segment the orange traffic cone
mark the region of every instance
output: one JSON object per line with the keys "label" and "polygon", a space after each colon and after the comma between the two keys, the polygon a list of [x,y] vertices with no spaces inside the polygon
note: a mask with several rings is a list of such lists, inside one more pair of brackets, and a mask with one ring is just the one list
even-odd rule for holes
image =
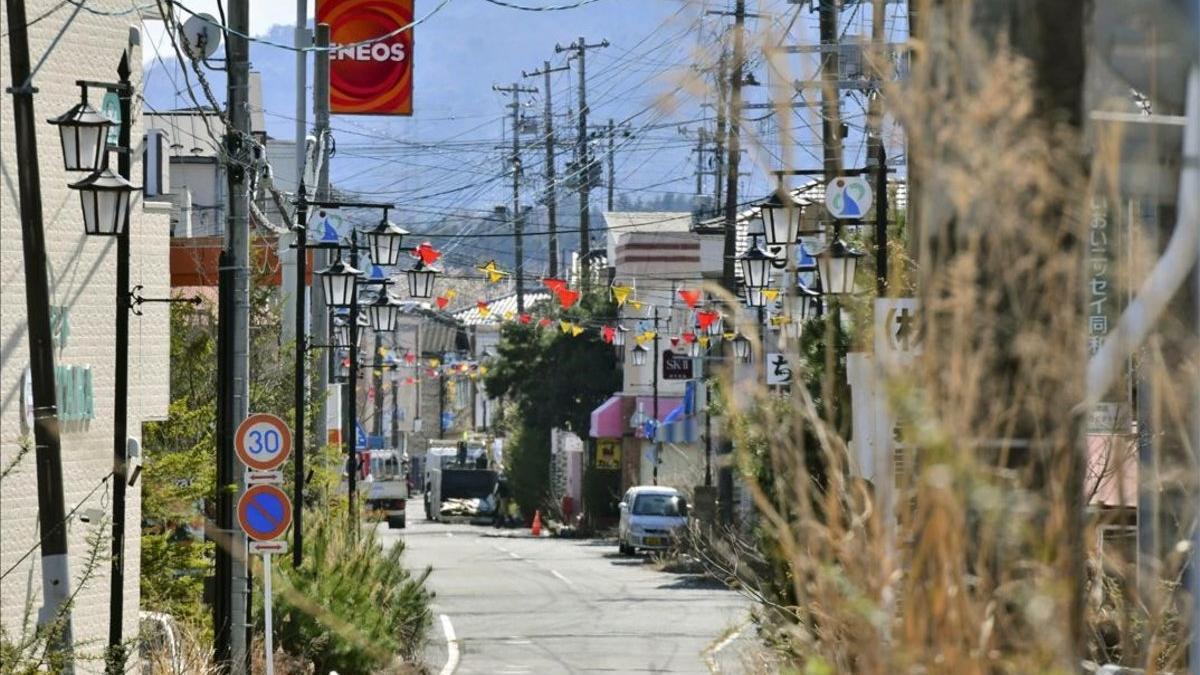
{"label": "orange traffic cone", "polygon": [[540,536],[542,528],[542,525],[540,515],[540,510],[537,510],[532,523],[531,534],[536,537]]}

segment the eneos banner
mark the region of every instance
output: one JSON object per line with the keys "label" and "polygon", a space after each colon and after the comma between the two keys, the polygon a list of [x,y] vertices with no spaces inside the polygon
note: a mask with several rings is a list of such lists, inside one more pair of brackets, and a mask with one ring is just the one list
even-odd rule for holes
{"label": "eneos banner", "polygon": [[413,55],[413,0],[318,0],[316,7],[316,22],[330,24],[332,50],[330,56],[330,111],[335,114],[412,115]]}

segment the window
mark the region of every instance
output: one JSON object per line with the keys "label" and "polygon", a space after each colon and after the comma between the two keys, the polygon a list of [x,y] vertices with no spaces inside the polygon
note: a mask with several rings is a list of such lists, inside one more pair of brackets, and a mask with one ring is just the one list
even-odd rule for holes
{"label": "window", "polygon": [[680,496],[664,494],[644,494],[637,496],[633,506],[633,514],[638,515],[678,517],[687,515],[686,501]]}

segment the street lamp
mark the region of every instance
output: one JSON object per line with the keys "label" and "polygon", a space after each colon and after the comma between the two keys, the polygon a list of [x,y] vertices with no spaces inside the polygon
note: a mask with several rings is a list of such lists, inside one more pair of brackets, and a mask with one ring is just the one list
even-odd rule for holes
{"label": "street lamp", "polygon": [[635,366],[645,366],[647,355],[649,351],[644,345],[638,344],[632,349],[632,361]]}
{"label": "street lamp", "polygon": [[757,242],[738,258],[742,273],[743,279],[747,288],[760,289],[767,287],[770,283],[772,257],[763,250]]}
{"label": "street lamp", "polygon": [[354,304],[358,290],[358,282],[361,271],[339,259],[326,268],[315,273],[320,277],[327,304],[332,307],[348,307]]}
{"label": "street lamp", "polygon": [[623,348],[626,342],[626,335],[628,329],[618,324],[615,328],[613,335],[612,344],[616,347]]}
{"label": "street lamp", "polygon": [[350,347],[351,341],[349,321],[339,318],[334,321],[333,335],[335,346],[343,348]]}
{"label": "street lamp", "polygon": [[745,290],[745,298],[748,307],[755,308],[761,308],[765,307],[767,302],[765,293],[763,288],[754,288],[746,285]]}
{"label": "street lamp", "polygon": [[749,339],[739,332],[732,340],[734,354],[738,361],[744,363],[749,362],[751,357],[751,343]]}
{"label": "street lamp", "polygon": [[410,233],[387,219],[386,210],[383,218],[377,226],[366,233],[371,257],[374,264],[382,266],[393,266],[399,263],[401,256],[404,251],[402,245],[403,237]]}
{"label": "street lamp", "polygon": [[103,170],[95,171],[80,181],[69,185],[71,189],[78,190],[80,195],[84,222],[85,232],[90,235],[105,236],[115,236],[124,234],[127,226],[130,200],[130,195],[138,189],[126,179],[106,166]]}
{"label": "street lamp", "polygon": [[399,302],[390,296],[385,290],[381,289],[374,302],[367,305],[367,315],[370,326],[376,333],[393,331],[399,311]]}
{"label": "street lamp", "polygon": [[848,295],[853,293],[856,269],[859,258],[863,257],[863,253],[850,248],[839,236],[823,251],[816,256],[818,268],[823,290],[827,295]]}
{"label": "street lamp", "polygon": [[60,116],[46,121],[59,128],[64,158],[64,166],[67,171],[99,171],[106,163],[107,136],[114,123],[87,103],[87,87],[83,87],[82,101]]}
{"label": "street lamp", "polygon": [[431,266],[427,266],[424,262],[418,261],[413,267],[406,272],[410,295],[411,297],[419,299],[427,299],[432,297],[435,278],[439,271]]}
{"label": "street lamp", "polygon": [[699,358],[703,356],[704,350],[699,338],[697,338],[688,344],[689,357],[694,358]]}
{"label": "street lamp", "polygon": [[768,200],[760,205],[760,217],[762,222],[764,241],[769,250],[777,255],[781,247],[785,247],[795,242],[801,216],[801,204],[781,186],[773,192]]}
{"label": "street lamp", "polygon": [[821,308],[821,294],[803,285],[797,285],[795,289],[796,294],[793,301],[794,305],[794,310],[793,315],[801,322],[814,318],[820,314]]}

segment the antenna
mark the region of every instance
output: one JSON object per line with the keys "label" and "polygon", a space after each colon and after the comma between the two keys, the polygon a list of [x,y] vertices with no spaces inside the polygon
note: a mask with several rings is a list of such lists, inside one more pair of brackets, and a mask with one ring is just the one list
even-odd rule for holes
{"label": "antenna", "polygon": [[208,59],[215,53],[221,42],[221,31],[217,21],[212,15],[202,13],[193,15],[184,22],[182,29],[182,38],[184,51],[193,59],[198,60]]}

